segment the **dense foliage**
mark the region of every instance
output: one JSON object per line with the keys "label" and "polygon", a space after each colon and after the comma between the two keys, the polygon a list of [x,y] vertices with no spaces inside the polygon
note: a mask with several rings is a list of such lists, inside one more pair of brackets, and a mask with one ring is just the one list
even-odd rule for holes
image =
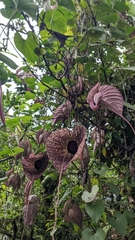
{"label": "dense foliage", "polygon": [[[70,239],[74,240],[135,239],[135,170],[134,165],[135,137],[134,132],[130,125],[122,118],[122,114],[135,130],[135,15],[135,3],[127,0],[51,0],[0,0],[1,12],[0,30],[1,34],[0,51],[0,82],[2,93],[0,91],[0,115],[1,119],[0,126],[0,239],[24,239],[47,240]],[[93,101],[99,101],[97,109],[90,104],[91,100],[88,94],[99,81],[101,85],[100,90]],[[25,212],[26,206],[32,209],[32,213]],[[106,103],[111,96],[111,109]],[[107,84],[107,89],[104,96],[104,88]],[[118,88],[117,97],[114,93]],[[30,219],[26,219],[28,214]]]}

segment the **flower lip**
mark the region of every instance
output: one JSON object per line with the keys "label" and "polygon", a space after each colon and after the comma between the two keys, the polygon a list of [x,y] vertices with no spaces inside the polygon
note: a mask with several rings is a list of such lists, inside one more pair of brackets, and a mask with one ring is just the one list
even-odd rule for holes
{"label": "flower lip", "polygon": [[69,141],[67,145],[68,152],[72,154],[76,154],[76,153],[78,149],[77,142],[74,140],[70,141]]}

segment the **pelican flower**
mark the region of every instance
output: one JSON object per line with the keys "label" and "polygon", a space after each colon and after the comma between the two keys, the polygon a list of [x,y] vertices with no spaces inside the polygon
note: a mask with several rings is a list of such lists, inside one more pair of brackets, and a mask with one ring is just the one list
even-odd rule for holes
{"label": "pelican flower", "polygon": [[119,90],[113,86],[109,85],[106,84],[106,85],[101,86],[100,83],[97,83],[89,92],[87,97],[87,101],[90,105],[90,108],[93,110],[97,110],[101,107],[103,107],[113,112],[119,116],[128,123],[135,135],[135,131],[134,129],[128,121],[123,115],[123,109],[124,101],[122,96]]}

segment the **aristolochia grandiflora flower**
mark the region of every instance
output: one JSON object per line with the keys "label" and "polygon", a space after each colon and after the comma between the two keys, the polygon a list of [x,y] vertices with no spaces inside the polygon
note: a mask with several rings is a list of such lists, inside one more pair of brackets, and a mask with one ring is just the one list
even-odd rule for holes
{"label": "aristolochia grandiflora flower", "polygon": [[48,165],[48,157],[46,151],[45,153],[41,153],[35,154],[36,153],[31,153],[28,158],[24,158],[22,159],[22,163],[25,175],[32,181],[33,181],[40,177],[43,173],[47,167]]}
{"label": "aristolochia grandiflora flower", "polygon": [[78,159],[83,159],[83,150],[85,145],[86,135],[86,130],[84,126],[80,125],[81,126],[76,126],[73,131],[70,130],[66,128],[55,130],[57,131],[52,132],[50,136],[47,139],[46,144],[47,154],[49,158],[53,163],[54,167],[59,171],[64,170],[69,166],[70,162],[74,161]]}
{"label": "aristolochia grandiflora flower", "polygon": [[100,83],[97,83],[89,92],[87,98],[87,102],[89,103],[92,110],[97,110],[101,107],[103,107],[115,113],[122,118],[129,124],[132,129],[135,135],[135,131],[131,125],[126,118],[122,115],[123,113],[123,109],[124,101],[122,96],[119,90],[113,86],[109,85],[105,84],[107,85],[100,86]]}

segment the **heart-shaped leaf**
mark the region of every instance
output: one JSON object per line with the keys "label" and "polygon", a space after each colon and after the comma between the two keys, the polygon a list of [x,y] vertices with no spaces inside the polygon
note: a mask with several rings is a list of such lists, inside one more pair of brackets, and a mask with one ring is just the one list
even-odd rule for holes
{"label": "heart-shaped leaf", "polygon": [[104,211],[105,207],[104,206],[103,200],[102,199],[98,199],[98,200],[93,202],[87,203],[86,202],[85,209],[86,211],[93,221],[97,223],[99,220],[101,216]]}

